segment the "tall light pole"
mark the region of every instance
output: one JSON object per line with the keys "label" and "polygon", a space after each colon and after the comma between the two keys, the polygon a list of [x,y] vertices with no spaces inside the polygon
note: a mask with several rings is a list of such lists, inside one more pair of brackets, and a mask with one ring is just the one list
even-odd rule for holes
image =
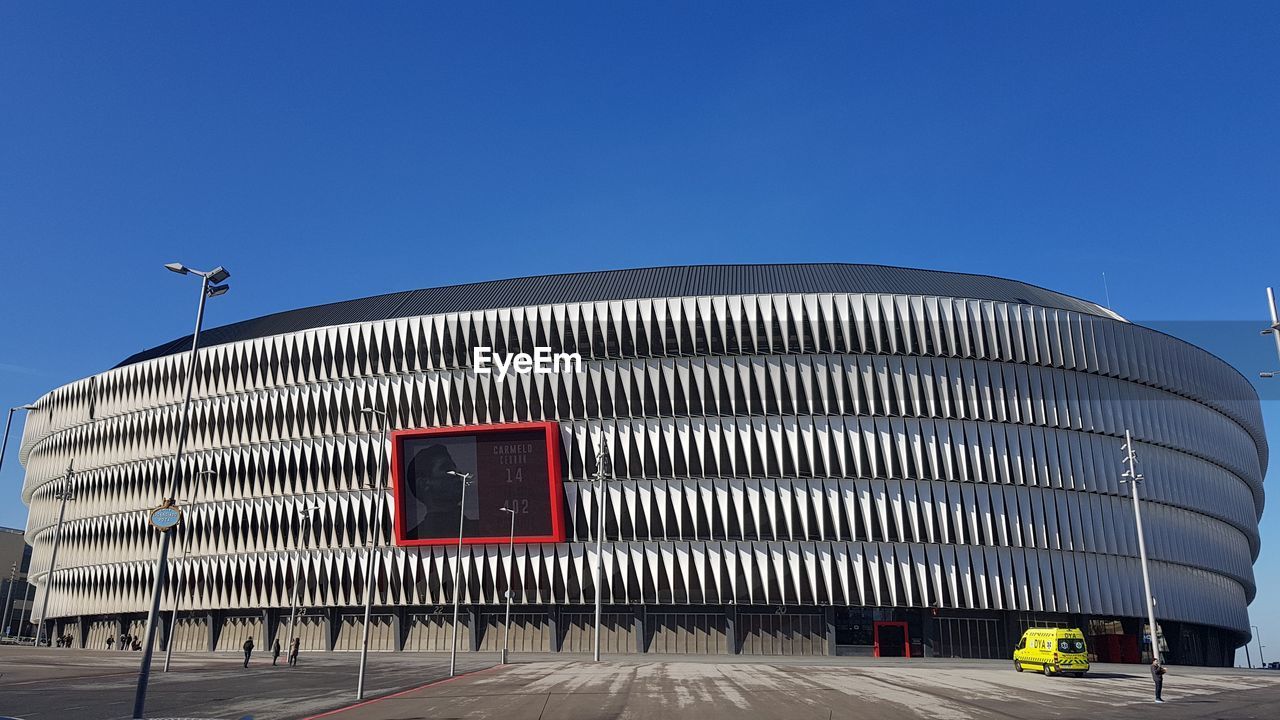
{"label": "tall light pole", "polygon": [[[163,668],[163,672],[168,672],[170,668],[175,636],[177,630],[181,596],[184,584],[180,582],[177,586],[175,592],[175,599],[171,617],[167,641],[166,655]],[[183,568],[185,572],[188,568],[190,549],[183,549]]]}
{"label": "tall light pole", "polygon": [[[175,598],[166,645],[166,654],[163,672],[169,672],[175,636],[177,630],[179,607],[184,585],[180,581],[175,589]],[[187,570],[190,548],[184,548],[183,555],[183,569]],[[197,476],[212,476],[217,475],[216,471],[206,469],[199,472]],[[192,501],[186,500],[189,506],[194,505]],[[174,532],[180,531],[175,527]]]}
{"label": "tall light pole", "polygon": [[49,568],[46,581],[39,622],[33,646],[38,648],[44,628],[49,598],[52,592],[54,572],[57,567],[57,558],[65,515],[66,504],[68,500],[74,499],[72,492],[72,486],[74,473],[72,461],[69,465],[61,489],[53,496],[61,500],[58,521],[56,527]]}
{"label": "tall light pole", "polygon": [[1138,485],[1144,481],[1144,477],[1136,471],[1136,456],[1130,431],[1126,430],[1124,450],[1126,454],[1124,462],[1127,468],[1122,475],[1122,482],[1128,482],[1131,488],[1143,579],[1152,650],[1152,659],[1157,660],[1161,659],[1154,607],[1154,602],[1151,589],[1138,491]]}
{"label": "tall light pole", "polygon": [[[1266,290],[1271,323],[1267,328],[1260,332],[1264,335],[1271,335],[1274,341],[1276,348],[1277,356],[1280,357],[1280,311],[1278,311],[1274,293],[1272,288],[1268,287]],[[1277,373],[1272,372],[1262,372],[1259,377],[1266,378],[1273,378]]]}
{"label": "tall light pole", "polygon": [[23,410],[28,411],[36,409],[36,405],[28,404],[10,408],[8,410],[3,438],[3,442],[0,442],[0,470],[2,468],[11,426],[13,414],[19,410]]}
{"label": "tall light pole", "polygon": [[12,564],[10,577],[6,595],[3,631],[3,636],[9,636],[9,631],[11,615],[13,589],[16,582],[18,563],[16,562]]}
{"label": "tall light pole", "polygon": [[30,573],[29,570],[24,581],[23,601],[25,605],[19,615],[19,622],[17,628],[17,636],[20,642],[26,624],[30,624],[30,614],[34,604],[34,586],[30,580]]}
{"label": "tall light pole", "polygon": [[465,509],[466,489],[472,477],[470,473],[461,473],[451,470],[446,473],[459,478],[462,486],[460,504],[459,527],[459,534],[453,581],[454,599],[452,633],[449,676],[453,677],[456,673],[456,660],[458,636],[458,628],[461,591],[459,584],[460,580],[460,569],[462,561],[463,535],[465,516]]}
{"label": "tall light pole", "polygon": [[603,439],[601,452],[597,455],[596,488],[597,515],[596,534],[596,556],[594,566],[595,611],[594,636],[594,661],[599,663],[601,654],[602,594],[601,586],[602,570],[602,546],[605,527],[605,497],[604,482],[606,473],[611,471],[611,461],[607,451],[603,446]]}
{"label": "tall light pole", "polygon": [[299,549],[298,562],[295,568],[291,601],[291,611],[286,636],[286,640],[291,643],[295,626],[300,586],[300,580],[301,568],[312,518],[318,507],[313,505],[309,505],[299,511],[301,517],[302,539],[302,544]]}
{"label": "tall light pole", "polygon": [[380,490],[384,487],[386,474],[385,465],[387,428],[389,424],[389,415],[384,411],[364,407],[360,412],[365,415],[377,417],[382,420],[381,440],[378,475],[373,484],[374,495],[372,504],[375,515],[373,526],[373,536],[366,560],[366,596],[362,642],[357,685],[357,700],[363,699],[370,632],[371,610],[376,579],[375,557],[380,558],[377,549],[381,533],[381,520],[382,516]]}
{"label": "tall light pole", "polygon": [[[195,270],[178,263],[165,264],[166,269],[182,275],[193,274],[201,278],[201,285],[195,326],[185,382],[184,398],[180,413],[177,446],[166,493],[163,498],[161,507],[171,506],[177,493],[181,469],[181,461],[190,425],[190,405],[195,376],[200,338],[206,300],[226,293],[230,286],[222,284],[231,274],[221,266],[207,272]],[[146,627],[143,651],[136,688],[132,717],[136,720],[143,718],[153,652],[153,646],[159,615],[161,598],[167,583],[167,565],[171,534],[170,530],[161,530],[159,556]]]}
{"label": "tall light pole", "polygon": [[[36,409],[36,405],[29,404],[8,408],[3,438],[0,442],[0,470],[3,466],[12,422],[13,415],[16,411],[23,410],[28,411]],[[5,605],[3,635],[8,637],[12,606],[11,601],[14,586],[16,579],[17,564],[15,563],[12,570]]]}
{"label": "tall light pole", "polygon": [[[8,409],[3,437],[3,441],[0,441],[0,470],[3,466],[11,427],[13,414],[20,410],[27,411],[36,410],[35,404],[25,404]],[[12,598],[13,589],[16,579],[17,563],[15,563],[11,576],[5,607],[4,624],[3,633],[6,637],[9,633],[12,605],[9,598]],[[17,637],[21,638],[23,621],[19,623]],[[28,592],[24,590],[23,602],[27,600]],[[20,615],[20,622],[25,616],[25,610]],[[29,584],[28,578],[24,584]]]}
{"label": "tall light pole", "polygon": [[[507,664],[509,657],[509,639],[510,621],[513,592],[512,587],[514,559],[514,527],[517,511],[512,507],[504,507],[500,509],[511,515],[509,542],[509,552],[506,594],[506,604],[504,624],[503,645],[501,656],[501,664]],[[515,505],[514,501],[510,501],[509,505]]]}
{"label": "tall light pole", "polygon": [[[1271,335],[1275,344],[1277,356],[1280,359],[1280,310],[1278,310],[1274,292],[1271,287],[1266,287],[1268,306],[1271,322],[1267,328],[1260,332],[1264,335]],[[1263,645],[1256,625],[1251,626],[1258,641],[1260,660],[1260,667],[1266,669],[1266,664],[1262,654]],[[1260,378],[1272,378],[1276,376],[1277,372],[1260,372]],[[1248,649],[1246,644],[1246,654]]]}

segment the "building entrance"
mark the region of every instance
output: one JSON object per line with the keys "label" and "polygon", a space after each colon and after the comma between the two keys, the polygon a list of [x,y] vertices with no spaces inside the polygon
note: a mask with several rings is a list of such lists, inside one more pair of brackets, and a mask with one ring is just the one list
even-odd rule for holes
{"label": "building entrance", "polygon": [[874,622],[874,653],[876,657],[911,657],[910,647],[908,639],[908,626],[906,622]]}

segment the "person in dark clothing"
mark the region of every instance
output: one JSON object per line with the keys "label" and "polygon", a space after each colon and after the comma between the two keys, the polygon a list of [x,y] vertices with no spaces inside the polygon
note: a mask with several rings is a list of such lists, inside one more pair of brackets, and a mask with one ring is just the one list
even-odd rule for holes
{"label": "person in dark clothing", "polygon": [[1157,656],[1153,660],[1151,667],[1151,673],[1153,678],[1155,693],[1155,698],[1154,702],[1163,703],[1162,694],[1163,677],[1166,673],[1166,669],[1162,664]]}
{"label": "person in dark clothing", "polygon": [[253,638],[248,638],[243,645],[244,657],[244,662],[243,666],[247,668],[254,646]]}
{"label": "person in dark clothing", "polygon": [[114,636],[108,636],[106,639],[106,649],[111,650],[114,644]]}
{"label": "person in dark clothing", "polygon": [[276,666],[279,657],[282,651],[281,644],[278,636],[274,641],[272,648],[272,665]]}
{"label": "person in dark clothing", "polygon": [[291,643],[288,658],[288,664],[291,666],[296,666],[300,648],[300,638],[295,637]]}

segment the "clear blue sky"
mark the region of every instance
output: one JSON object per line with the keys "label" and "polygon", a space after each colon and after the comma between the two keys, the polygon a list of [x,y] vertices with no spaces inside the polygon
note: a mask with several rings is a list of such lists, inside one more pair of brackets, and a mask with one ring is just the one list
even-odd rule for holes
{"label": "clear blue sky", "polygon": [[[0,405],[17,405],[190,329],[195,287],[160,268],[168,260],[232,270],[231,293],[211,303],[209,321],[220,324],[289,308],[403,289],[537,273],[682,263],[849,260],[1006,275],[1102,302],[1104,270],[1115,310],[1197,342],[1228,358],[1250,377],[1277,364],[1257,331],[1265,315],[1263,287],[1280,283],[1280,4],[1263,2],[985,3],[485,3],[463,9],[409,3],[370,8],[319,3],[1,3],[0,16]],[[1251,610],[1280,659],[1280,512],[1264,517],[1259,599]],[[13,448],[0,477],[0,525],[23,526],[19,467]],[[1268,427],[1280,427],[1276,387],[1265,390]]]}

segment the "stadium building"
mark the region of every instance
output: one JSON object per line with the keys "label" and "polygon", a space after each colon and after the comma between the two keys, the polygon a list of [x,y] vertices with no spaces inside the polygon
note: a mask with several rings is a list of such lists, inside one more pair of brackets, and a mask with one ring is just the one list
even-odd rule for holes
{"label": "stadium building", "polygon": [[[513,594],[512,651],[583,652],[592,646],[597,514],[603,511],[603,644],[606,653],[855,654],[1007,658],[1022,629],[1038,625],[1081,626],[1101,660],[1139,661],[1146,622],[1133,509],[1121,466],[1124,431],[1135,437],[1157,620],[1170,662],[1227,666],[1248,637],[1267,451],[1256,393],[1237,371],[1200,348],[1129,321],[1090,302],[1007,279],[881,266],[821,264],[671,267],[531,277],[403,292],[274,314],[204,332],[178,500],[185,513],[174,543],[160,639],[180,650],[232,650],[252,635],[262,648],[284,630],[296,587],[304,649],[356,650],[366,587],[366,554],[375,546],[373,650],[448,650],[455,570],[460,571],[462,650],[498,650],[508,581]],[[53,390],[34,403],[21,445],[37,613],[47,592],[49,628],[93,649],[122,634],[143,635],[160,537],[147,518],[163,496],[174,455],[190,337],[138,353],[111,369]],[[495,517],[501,472],[537,491],[527,515]],[[581,367],[510,362],[515,353],[581,357]],[[56,569],[50,562],[64,487],[70,485]],[[507,366],[475,367],[478,347]]]}

